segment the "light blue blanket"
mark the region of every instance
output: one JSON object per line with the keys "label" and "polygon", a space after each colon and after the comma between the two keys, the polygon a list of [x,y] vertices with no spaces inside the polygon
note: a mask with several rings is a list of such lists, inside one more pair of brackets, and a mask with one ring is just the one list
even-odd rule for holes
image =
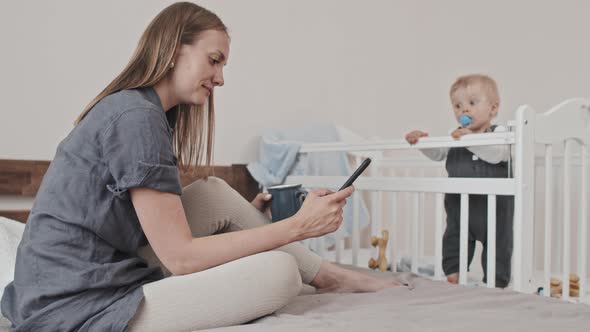
{"label": "light blue blanket", "polygon": [[[268,129],[264,131],[260,141],[258,160],[249,164],[247,168],[255,179],[265,187],[282,184],[287,176],[292,175],[333,176],[349,176],[353,171],[350,166],[345,152],[323,152],[303,154],[298,154],[301,145],[307,143],[314,143],[337,142],[341,140],[336,125],[319,123],[300,128],[284,129]],[[342,230],[345,236],[350,235],[352,231],[352,221],[353,215],[351,199],[344,208],[344,226]],[[368,223],[369,215],[366,206],[361,199],[360,226],[364,228]],[[327,245],[332,245],[335,241],[332,233],[327,239]]]}

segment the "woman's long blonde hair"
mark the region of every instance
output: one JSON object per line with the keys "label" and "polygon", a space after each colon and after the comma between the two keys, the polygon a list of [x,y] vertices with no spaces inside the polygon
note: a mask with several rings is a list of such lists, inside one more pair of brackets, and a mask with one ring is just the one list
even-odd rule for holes
{"label": "woman's long blonde hair", "polygon": [[[75,121],[75,125],[79,124],[89,111],[103,98],[118,91],[146,87],[152,87],[165,78],[169,71],[177,50],[181,45],[193,43],[204,30],[218,30],[227,33],[227,28],[216,14],[193,3],[187,2],[180,2],[168,6],[155,17],[144,32],[133,55],[125,68],[103,91],[90,102]],[[213,158],[214,112],[213,94],[210,94],[206,112],[203,107],[184,104],[177,105],[177,119],[173,136],[173,145],[180,167],[185,170],[192,166],[201,165],[205,167],[205,176],[209,175]]]}

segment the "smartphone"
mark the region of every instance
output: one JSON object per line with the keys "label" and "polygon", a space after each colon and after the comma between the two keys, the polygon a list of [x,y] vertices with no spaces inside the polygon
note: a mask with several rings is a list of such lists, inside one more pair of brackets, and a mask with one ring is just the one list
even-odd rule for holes
{"label": "smartphone", "polygon": [[340,191],[352,185],[353,183],[364,170],[368,167],[371,162],[371,158],[366,158],[361,164],[347,180],[338,191]]}

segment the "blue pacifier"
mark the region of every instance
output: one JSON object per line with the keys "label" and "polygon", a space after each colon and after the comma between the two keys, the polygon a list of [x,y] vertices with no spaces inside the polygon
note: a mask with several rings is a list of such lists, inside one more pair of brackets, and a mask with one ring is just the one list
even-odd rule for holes
{"label": "blue pacifier", "polygon": [[460,115],[459,121],[462,126],[465,127],[469,126],[472,122],[472,118],[470,116],[466,115],[462,115],[461,117]]}

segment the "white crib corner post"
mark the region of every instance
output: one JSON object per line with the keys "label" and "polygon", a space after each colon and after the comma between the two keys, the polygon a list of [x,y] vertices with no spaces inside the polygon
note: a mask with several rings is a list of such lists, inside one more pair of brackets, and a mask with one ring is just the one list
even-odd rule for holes
{"label": "white crib corner post", "polygon": [[516,115],[515,150],[514,166],[515,188],[514,231],[513,272],[513,288],[517,291],[523,291],[524,285],[528,286],[531,282],[533,270],[533,235],[534,227],[533,223],[534,217],[534,196],[535,134],[534,126],[535,122],[535,111],[530,107],[525,105],[518,108]]}

